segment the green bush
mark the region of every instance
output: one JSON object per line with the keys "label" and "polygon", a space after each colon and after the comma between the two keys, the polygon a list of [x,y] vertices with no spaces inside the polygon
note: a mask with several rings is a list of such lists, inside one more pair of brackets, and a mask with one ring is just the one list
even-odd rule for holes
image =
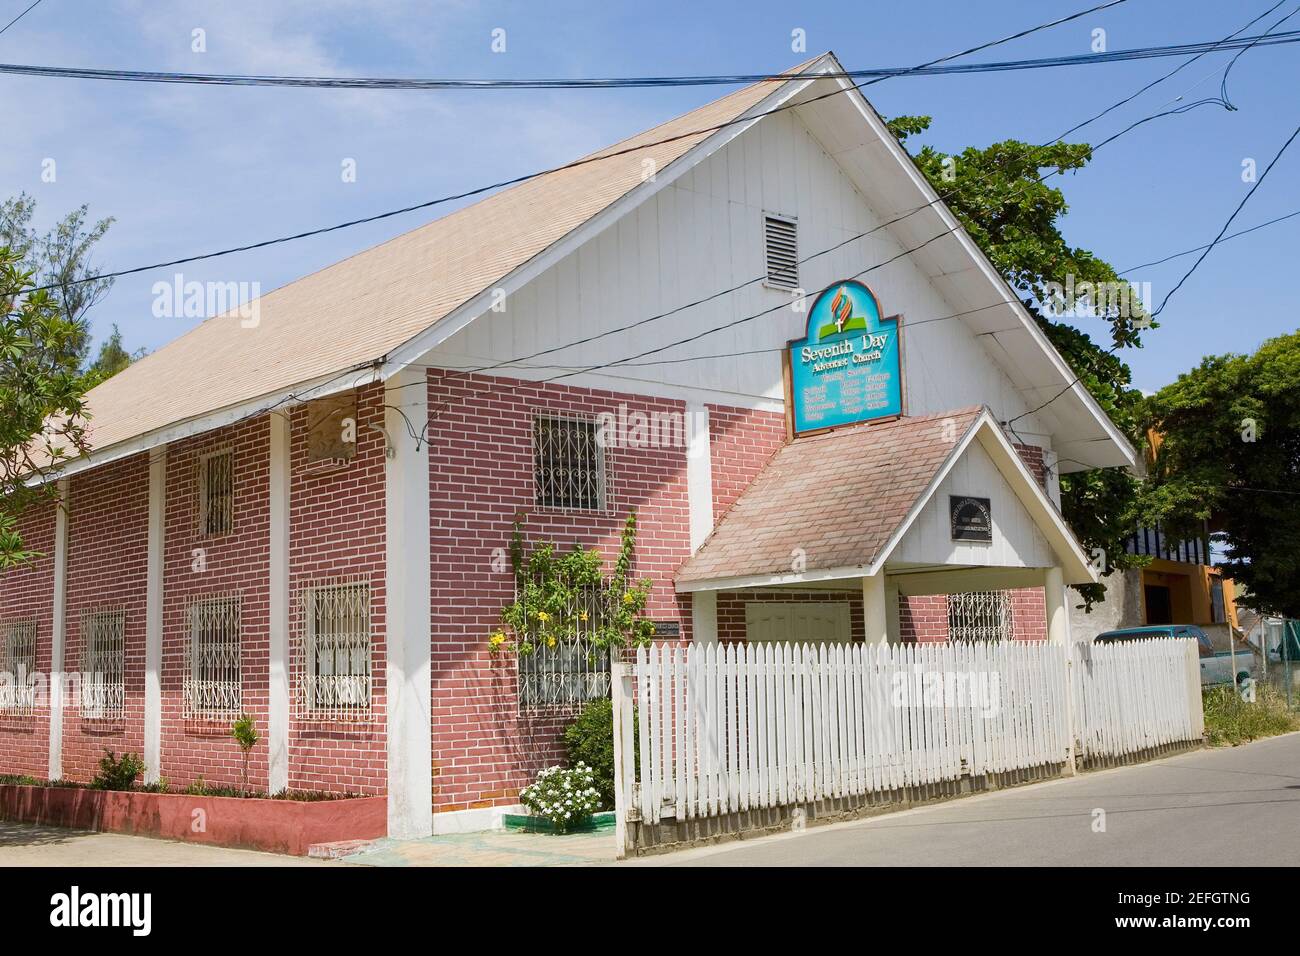
{"label": "green bush", "polygon": [[98,774],[93,778],[90,786],[94,789],[120,791],[133,790],[135,779],[145,771],[145,764],[136,754],[126,753],[119,759],[113,751],[106,749],[104,758],[100,761]]}
{"label": "green bush", "polygon": [[598,807],[600,796],[596,788],[592,769],[580,762],[572,769],[556,766],[540,771],[535,783],[520,791],[520,802],[533,813],[547,818],[556,832],[563,833],[584,823]]}
{"label": "green bush", "polygon": [[[577,719],[565,730],[564,738],[570,767],[582,763],[593,770],[594,785],[600,796],[600,810],[613,810],[614,804],[613,714],[611,699],[590,700],[584,707]],[[633,761],[637,760],[638,740],[636,718],[634,713],[633,724]]]}
{"label": "green bush", "polygon": [[1244,702],[1231,685],[1206,689],[1203,695],[1205,725],[1209,742],[1213,746],[1236,745],[1260,738],[1286,733],[1300,726],[1297,716],[1288,710],[1284,698],[1273,688],[1263,684],[1257,684],[1256,701],[1252,703]]}

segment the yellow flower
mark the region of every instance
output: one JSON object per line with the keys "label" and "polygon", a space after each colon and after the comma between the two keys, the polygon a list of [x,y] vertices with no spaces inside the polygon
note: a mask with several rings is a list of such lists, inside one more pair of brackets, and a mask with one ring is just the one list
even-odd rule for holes
{"label": "yellow flower", "polygon": [[588,612],[584,611],[580,613],[580,621],[586,622],[589,616]]}
{"label": "yellow flower", "polygon": [[630,592],[625,592],[623,599],[623,603],[626,605],[631,605],[634,601],[634,595]]}
{"label": "yellow flower", "polygon": [[537,619],[543,623],[547,622],[549,619],[549,614],[543,611],[539,611],[536,615]]}
{"label": "yellow flower", "polygon": [[500,646],[505,642],[506,638],[505,634],[499,630],[491,636],[490,643],[494,646]]}
{"label": "yellow flower", "polygon": [[548,639],[547,643],[548,647],[553,647],[556,645],[557,641],[555,637],[551,635]]}

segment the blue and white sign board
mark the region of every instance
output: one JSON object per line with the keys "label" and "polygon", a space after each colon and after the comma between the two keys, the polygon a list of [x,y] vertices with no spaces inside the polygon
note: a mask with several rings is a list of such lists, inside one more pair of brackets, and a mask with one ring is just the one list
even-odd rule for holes
{"label": "blue and white sign board", "polygon": [[879,418],[896,417],[902,415],[901,341],[898,317],[882,318],[876,297],[866,285],[853,280],[840,280],[827,287],[815,300],[809,312],[805,338],[789,343],[789,359],[793,429],[795,435]]}

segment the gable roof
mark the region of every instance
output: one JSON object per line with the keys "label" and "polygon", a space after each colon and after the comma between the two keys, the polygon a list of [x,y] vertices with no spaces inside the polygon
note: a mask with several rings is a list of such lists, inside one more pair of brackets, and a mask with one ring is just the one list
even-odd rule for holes
{"label": "gable roof", "polygon": [[[1068,584],[1097,580],[1077,540],[1006,438],[986,406],[856,427],[795,440],[781,448],[720,520],[709,537],[674,575],[678,592],[861,578],[879,572],[951,469],[974,441],[979,441],[1056,554]],[[792,554],[803,555],[803,571],[792,572]]]}
{"label": "gable roof", "polygon": [[[737,120],[783,84],[764,80],[586,157],[593,160],[521,183],[259,297],[256,327],[245,328],[237,311],[209,319],[89,392],[95,449],[105,450],[123,441],[378,360],[500,280],[644,182],[647,160],[659,173],[714,133],[713,127]],[[789,71],[792,76],[821,59],[816,58]],[[341,384],[352,386],[355,373]]]}
{"label": "gable roof", "polygon": [[[387,377],[420,357],[486,311],[493,289],[513,291],[746,129],[778,103],[791,106],[884,220],[911,210],[888,228],[913,252],[915,261],[974,332],[1029,408],[1038,406],[1062,472],[1109,465],[1131,465],[1135,454],[1041,331],[859,91],[841,73],[843,67],[829,52],[791,69],[781,81],[762,81],[587,157],[591,161],[521,183],[258,298],[257,327],[245,328],[238,311],[208,320],[88,393],[94,448],[91,455],[62,469],[68,473],[235,421],[284,401],[305,399]],[[655,179],[644,177],[645,160],[654,161]]]}

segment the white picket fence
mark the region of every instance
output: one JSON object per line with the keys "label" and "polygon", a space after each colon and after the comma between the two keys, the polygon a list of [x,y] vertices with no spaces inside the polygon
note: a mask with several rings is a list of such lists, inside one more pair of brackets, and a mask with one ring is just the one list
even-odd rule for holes
{"label": "white picket fence", "polygon": [[[620,817],[654,824],[669,816],[679,821],[911,787],[973,776],[1061,764],[1070,761],[1076,737],[1083,755],[1115,756],[1200,736],[1200,703],[1197,661],[1189,641],[1156,640],[1103,647],[1075,646],[1068,669],[1066,647],[1040,642],[849,645],[778,644],[661,646],[637,651],[635,663],[616,666],[614,694]],[[633,747],[639,751],[639,776],[632,768]]]}

